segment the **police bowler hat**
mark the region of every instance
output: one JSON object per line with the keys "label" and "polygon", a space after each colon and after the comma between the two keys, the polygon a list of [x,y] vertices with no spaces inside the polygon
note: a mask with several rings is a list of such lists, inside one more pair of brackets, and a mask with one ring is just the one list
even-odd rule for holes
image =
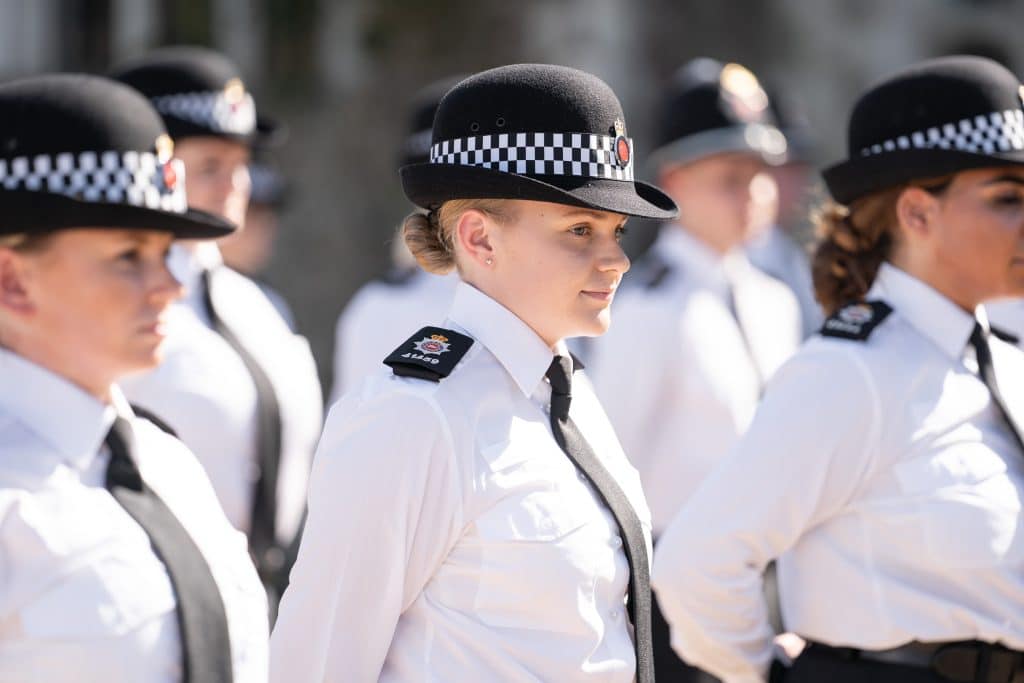
{"label": "police bowler hat", "polygon": [[219,137],[244,143],[274,144],[280,141],[284,134],[283,128],[276,122],[258,113],[252,96],[246,89],[237,66],[224,55],[206,48],[190,46],[175,46],[156,50],[118,67],[110,73],[111,77],[135,88],[147,97],[164,119],[169,134],[176,140],[191,137],[208,136]]}
{"label": "police bowler hat", "polygon": [[968,56],[950,56],[922,62],[905,69],[878,83],[859,98],[851,115],[848,128],[848,159],[824,170],[823,177],[834,199],[844,205],[868,194],[912,180],[939,176],[975,168],[1024,164],[1024,112],[1019,79],[1006,68],[987,58]]}
{"label": "police bowler hat", "polygon": [[173,145],[156,110],[142,96],[129,87],[102,77],[71,74],[55,74],[33,77],[0,85],[0,226],[0,234],[39,233],[74,227],[104,227],[164,230],[185,238],[219,237],[231,232],[235,226],[210,214],[187,208],[182,161],[173,158]]}
{"label": "police bowler hat", "polygon": [[489,198],[545,201],[656,219],[667,219],[677,215],[674,202],[656,187],[634,180],[633,141],[627,137],[622,107],[611,89],[595,76],[572,68],[551,65],[525,64],[500,67],[479,73],[458,83],[442,99],[433,122],[429,162],[402,167],[401,177],[405,193],[412,203],[430,210],[451,199]]}
{"label": "police bowler hat", "polygon": [[761,157],[768,164],[778,164],[786,160],[787,141],[776,125],[768,95],[753,73],[741,65],[733,63],[727,64],[702,56],[689,62],[676,71],[665,90],[658,107],[655,141],[656,146],[649,163],[656,168],[665,164],[684,164],[718,154],[741,152]]}

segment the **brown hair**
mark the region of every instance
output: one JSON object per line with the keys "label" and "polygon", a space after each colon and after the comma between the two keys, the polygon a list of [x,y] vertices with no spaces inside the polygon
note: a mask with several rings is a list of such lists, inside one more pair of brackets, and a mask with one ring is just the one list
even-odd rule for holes
{"label": "brown hair", "polygon": [[42,250],[48,245],[54,233],[50,232],[44,232],[35,234],[22,233],[18,233],[7,235],[0,235],[0,248],[9,248],[17,252],[26,253]]}
{"label": "brown hair", "polygon": [[462,214],[467,210],[474,209],[482,212],[501,222],[505,222],[511,217],[508,207],[508,199],[458,199],[444,202],[439,209],[427,212],[418,211],[411,214],[403,221],[402,232],[404,242],[421,267],[429,273],[444,274],[457,267],[453,237],[455,226]]}
{"label": "brown hair", "polygon": [[897,238],[898,224],[896,209],[898,198],[908,187],[919,187],[933,194],[940,194],[949,186],[953,176],[911,182],[876,192],[856,200],[847,206],[828,200],[812,216],[819,240],[812,259],[812,273],[816,298],[829,316],[845,304],[863,299],[872,285],[882,262],[890,259]]}

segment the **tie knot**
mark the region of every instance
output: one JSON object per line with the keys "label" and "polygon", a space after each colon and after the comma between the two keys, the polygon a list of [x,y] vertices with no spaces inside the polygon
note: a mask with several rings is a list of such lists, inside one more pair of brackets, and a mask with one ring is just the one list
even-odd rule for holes
{"label": "tie knot", "polygon": [[564,356],[556,355],[553,359],[546,373],[548,379],[552,388],[552,393],[567,396],[571,396],[571,380],[573,367],[571,358]]}
{"label": "tie knot", "polygon": [[110,451],[110,461],[107,468],[106,479],[107,488],[118,486],[129,488],[136,491],[142,491],[142,483],[141,476],[131,454],[132,435],[130,423],[122,417],[117,416],[104,441]]}

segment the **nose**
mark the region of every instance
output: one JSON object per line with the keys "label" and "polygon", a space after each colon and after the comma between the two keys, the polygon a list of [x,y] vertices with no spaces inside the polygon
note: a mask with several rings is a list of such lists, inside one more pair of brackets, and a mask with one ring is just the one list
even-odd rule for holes
{"label": "nose", "polygon": [[602,255],[599,264],[600,270],[608,272],[615,272],[621,275],[627,272],[631,265],[630,260],[618,241],[613,239],[610,242],[607,248]]}
{"label": "nose", "polygon": [[161,261],[157,266],[150,291],[150,299],[161,308],[164,308],[174,301],[184,297],[186,287],[173,276],[165,261]]}

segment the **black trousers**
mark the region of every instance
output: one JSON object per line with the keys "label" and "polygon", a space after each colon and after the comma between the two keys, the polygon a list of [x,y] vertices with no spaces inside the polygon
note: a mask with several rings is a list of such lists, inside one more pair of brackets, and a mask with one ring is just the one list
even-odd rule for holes
{"label": "black trousers", "polygon": [[718,679],[682,661],[671,648],[669,627],[655,598],[652,605],[652,627],[653,653],[655,676],[659,683],[718,683]]}
{"label": "black trousers", "polygon": [[811,645],[800,655],[782,677],[783,683],[820,683],[826,681],[830,683],[948,683],[948,680],[941,677],[924,668],[885,663],[862,659],[847,659],[821,648],[817,648]]}

